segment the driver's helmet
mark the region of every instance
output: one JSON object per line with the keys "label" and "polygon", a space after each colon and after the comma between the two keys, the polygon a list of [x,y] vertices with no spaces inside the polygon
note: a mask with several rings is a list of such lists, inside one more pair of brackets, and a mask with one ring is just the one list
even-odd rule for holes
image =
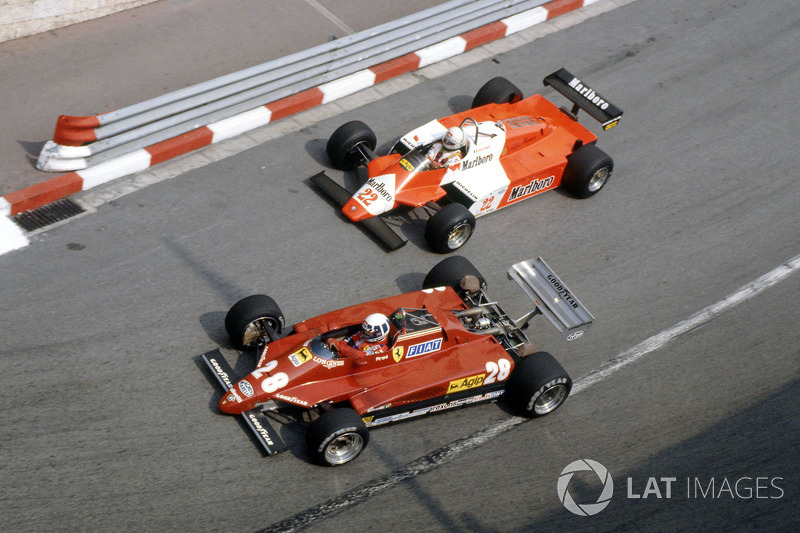
{"label": "driver's helmet", "polygon": [[450,150],[458,150],[466,146],[467,138],[464,130],[460,127],[452,127],[447,131],[442,140],[443,146]]}
{"label": "driver's helmet", "polygon": [[390,327],[389,319],[384,315],[379,313],[375,313],[368,316],[362,323],[363,339],[369,342],[380,342],[387,338]]}

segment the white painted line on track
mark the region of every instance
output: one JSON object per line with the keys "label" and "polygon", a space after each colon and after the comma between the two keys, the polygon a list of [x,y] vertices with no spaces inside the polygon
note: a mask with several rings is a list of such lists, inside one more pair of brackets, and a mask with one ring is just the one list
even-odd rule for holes
{"label": "white painted line on track", "polygon": [[[373,496],[393,487],[403,481],[428,472],[447,463],[471,449],[476,448],[529,420],[521,417],[513,417],[490,425],[472,434],[452,442],[392,472],[353,489],[338,497],[306,510],[260,531],[264,533],[300,531],[319,520],[346,510]],[[779,283],[800,269],[800,254],[764,275],[747,284],[728,296],[658,334],[653,336],[602,364],[597,368],[574,382],[572,394],[580,393],[603,381],[630,364],[664,346],[681,335],[699,327]]]}
{"label": "white painted line on track", "polygon": [[307,3],[332,22],[338,27],[344,31],[349,35],[355,33],[353,29],[347,25],[347,24],[334,14],[315,0],[306,0]]}
{"label": "white painted line on track", "polygon": [[713,305],[709,306],[662,332],[649,338],[598,367],[575,382],[572,390],[572,394],[578,393],[605,379],[631,363],[662,347],[679,336],[705,324],[720,315],[755,296],[765,290],[775,285],[800,268],[800,254],[775,269],[742,287],[738,290]]}

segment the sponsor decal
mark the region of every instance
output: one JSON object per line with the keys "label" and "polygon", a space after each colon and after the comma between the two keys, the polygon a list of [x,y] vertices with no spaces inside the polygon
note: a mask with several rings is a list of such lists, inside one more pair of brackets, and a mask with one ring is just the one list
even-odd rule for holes
{"label": "sponsor decal", "polygon": [[566,287],[562,285],[554,275],[550,274],[546,277],[554,289],[555,288],[558,293],[573,309],[577,309],[579,305],[575,299],[571,294]]}
{"label": "sponsor decal", "polygon": [[474,403],[491,400],[497,398],[503,394],[503,390],[489,392],[484,394],[456,400],[428,407],[422,408],[377,419],[367,425],[374,426],[416,417]]}
{"label": "sponsor decal", "polygon": [[215,372],[224,383],[227,389],[233,389],[233,384],[228,375],[222,368],[215,358],[209,358],[209,361],[214,369]]}
{"label": "sponsor decal", "polygon": [[432,340],[410,346],[408,353],[406,357],[410,358],[431,353],[437,351],[441,349],[442,342],[442,338]]}
{"label": "sponsor decal", "polygon": [[376,407],[374,407],[367,409],[367,412],[371,412],[385,409],[391,407],[392,404],[390,403],[380,406]]}
{"label": "sponsor decal", "polygon": [[583,336],[584,332],[584,330],[580,330],[574,332],[570,334],[566,337],[566,340],[569,341],[575,340]]}
{"label": "sponsor decal", "polygon": [[399,161],[400,166],[404,168],[405,170],[410,171],[408,172],[413,171],[414,167],[413,166],[409,161],[404,158]]}
{"label": "sponsor decal", "polygon": [[384,182],[375,180],[374,178],[370,178],[367,183],[372,189],[383,197],[385,201],[393,203],[393,192],[388,191]]}
{"label": "sponsor decal", "polygon": [[511,189],[508,200],[509,202],[525,198],[551,186],[554,180],[554,175],[543,179],[535,179],[526,185],[517,186]]}
{"label": "sponsor decal", "polygon": [[577,78],[573,78],[568,85],[593,104],[597,107],[603,110],[607,109],[610,103],[606,101],[601,97],[592,89],[584,84]]}
{"label": "sponsor decal", "polygon": [[448,387],[447,394],[453,393],[481,386],[484,382],[485,374],[477,375],[457,380],[451,381]]}
{"label": "sponsor decal", "polygon": [[379,361],[388,360],[389,355],[387,354],[382,356],[377,356],[375,359],[375,361]]}
{"label": "sponsor decal", "polygon": [[239,389],[245,397],[250,397],[254,395],[254,390],[251,384],[247,380],[243,380],[238,384]]}
{"label": "sponsor decal", "polygon": [[362,421],[366,424],[372,422],[372,421],[374,418],[374,416],[369,416],[365,417],[362,417]]}
{"label": "sponsor decal", "polygon": [[488,154],[488,155],[470,160],[465,160],[461,162],[461,169],[462,171],[471,169],[478,166],[490,161],[493,159],[493,154]]}
{"label": "sponsor decal", "polygon": [[302,405],[308,407],[309,403],[304,400],[298,398],[293,396],[288,396],[283,394],[277,393],[279,394],[275,394],[275,398],[292,403]]}
{"label": "sponsor decal", "polygon": [[255,431],[261,436],[268,446],[274,446],[273,442],[269,435],[268,431],[263,427],[255,416],[251,413],[247,413],[246,415]]}
{"label": "sponsor decal", "polygon": [[314,356],[314,362],[323,366],[329,369],[345,365],[343,360],[329,360]]}
{"label": "sponsor decal", "polygon": [[459,181],[455,181],[454,183],[458,188],[459,189],[467,195],[473,200],[477,200],[478,196],[474,193],[465,185],[461,182]]}
{"label": "sponsor decal", "polygon": [[304,363],[312,359],[312,353],[306,348],[304,347],[289,356],[289,359],[295,367],[298,367]]}
{"label": "sponsor decal", "polygon": [[402,360],[404,353],[404,347],[402,346],[397,346],[399,347],[394,348],[392,352],[393,360],[394,358],[395,362],[400,362],[400,360]]}

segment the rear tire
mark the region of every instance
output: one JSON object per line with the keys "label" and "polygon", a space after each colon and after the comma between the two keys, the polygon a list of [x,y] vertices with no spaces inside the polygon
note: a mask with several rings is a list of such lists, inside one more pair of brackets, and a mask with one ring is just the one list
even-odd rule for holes
{"label": "rear tire", "polygon": [[494,104],[513,103],[522,99],[523,95],[520,89],[504,77],[495,77],[485,83],[477,93],[472,102],[472,108],[476,108],[489,104]]}
{"label": "rear tire", "polygon": [[267,336],[265,325],[269,324],[277,333],[281,333],[285,325],[284,316],[276,302],[268,296],[262,295],[252,295],[241,300],[232,306],[225,318],[225,328],[232,342],[239,348],[250,348],[255,347],[259,339]]}
{"label": "rear tire", "polygon": [[485,279],[476,267],[465,257],[456,255],[457,256],[451,256],[441,261],[430,270],[423,282],[423,289],[430,289],[438,287],[447,286],[454,288],[456,291],[460,290],[460,283],[463,277],[467,275],[475,276],[479,281],[482,289],[486,290],[486,283]]}
{"label": "rear tire", "polygon": [[506,385],[506,396],[511,405],[525,416],[531,418],[545,416],[559,407],[566,399],[571,391],[572,381],[570,377],[564,369],[552,355],[546,352],[537,352],[529,356],[522,358],[515,367]]}
{"label": "rear tire", "polygon": [[474,231],[476,223],[475,217],[463,204],[453,203],[445,206],[434,214],[428,221],[425,228],[425,239],[433,251],[440,253],[450,253],[462,247],[469,239]]}
{"label": "rear tire", "polygon": [[568,162],[563,175],[562,184],[570,193],[579,198],[587,198],[599,192],[611,177],[614,164],[612,158],[593,144],[588,144],[581,146],[566,158]]}
{"label": "rear tire", "polygon": [[325,412],[309,426],[306,438],[309,453],[314,461],[325,466],[338,466],[354,460],[363,450],[369,442],[369,432],[360,415],[354,410],[350,408],[336,408]]}
{"label": "rear tire", "polygon": [[326,148],[327,155],[336,168],[343,170],[352,170],[364,161],[361,153],[357,150],[358,146],[363,144],[371,151],[375,150],[377,143],[376,135],[366,124],[360,121],[350,121],[337,128],[329,139]]}

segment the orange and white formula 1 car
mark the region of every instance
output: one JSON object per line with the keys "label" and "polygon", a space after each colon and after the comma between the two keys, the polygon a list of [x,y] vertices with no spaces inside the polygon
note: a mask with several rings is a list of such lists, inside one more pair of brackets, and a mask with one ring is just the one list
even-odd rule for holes
{"label": "orange and white formula 1 car", "polygon": [[[311,177],[311,181],[342,207],[343,214],[352,221],[360,223],[374,234],[390,250],[396,250],[407,242],[384,222],[402,208],[422,208],[429,217],[425,225],[425,238],[431,250],[446,254],[463,246],[474,232],[476,218],[561,186],[580,199],[595,195],[605,184],[613,171],[613,160],[595,145],[598,137],[576,120],[581,108],[608,129],[619,123],[623,111],[563,68],[544,78],[544,86],[551,86],[574,103],[571,109],[559,108],[539,94],[524,99],[520,90],[504,77],[493,78],[478,91],[469,110],[430,122],[402,136],[386,156],[375,155],[376,135],[364,122],[352,121],[344,124],[335,131],[327,143],[327,153],[334,166],[343,170],[366,168],[367,180],[353,195],[322,172]],[[464,137],[457,156],[442,163],[436,156],[454,128]]]}

